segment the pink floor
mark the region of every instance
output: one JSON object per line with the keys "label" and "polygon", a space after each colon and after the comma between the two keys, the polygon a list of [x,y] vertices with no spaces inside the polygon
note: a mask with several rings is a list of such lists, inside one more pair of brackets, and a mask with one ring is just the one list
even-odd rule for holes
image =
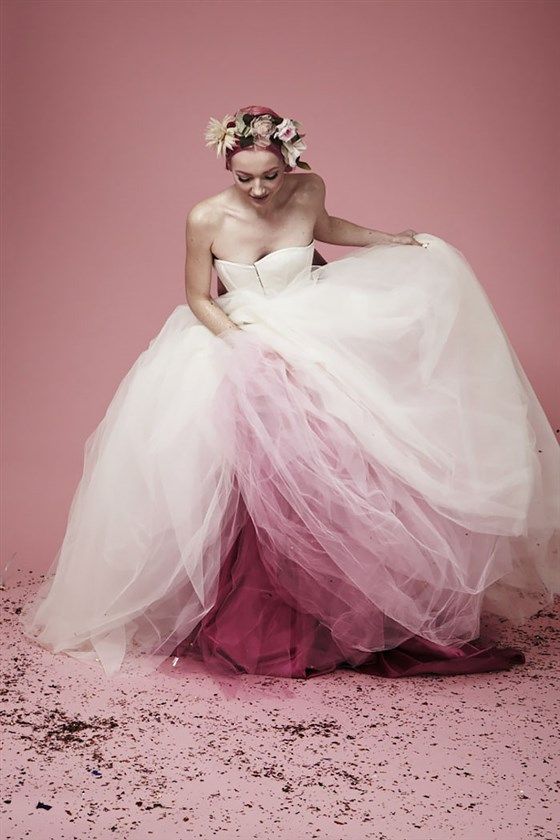
{"label": "pink floor", "polygon": [[368,838],[375,840],[431,840],[503,838],[509,840],[555,840],[560,820],[559,698],[560,611],[544,611],[519,630],[496,619],[485,619],[483,629],[501,643],[522,647],[528,662],[509,671],[453,677],[423,676],[392,680],[341,670],[305,681],[247,677],[220,683],[197,667],[166,662],[154,676],[105,678],[97,666],[41,650],[21,636],[16,615],[29,585],[37,586],[39,576],[14,569],[7,580],[3,598],[3,681],[2,840],[88,838],[224,838],[285,840]]}

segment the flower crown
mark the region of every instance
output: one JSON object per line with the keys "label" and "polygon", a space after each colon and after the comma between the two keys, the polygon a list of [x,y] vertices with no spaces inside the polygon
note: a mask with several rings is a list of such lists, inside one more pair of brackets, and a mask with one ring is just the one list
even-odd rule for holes
{"label": "flower crown", "polygon": [[286,164],[291,167],[296,166],[308,170],[312,168],[305,162],[300,160],[301,152],[307,148],[302,138],[305,136],[298,121],[269,114],[255,116],[238,112],[233,116],[228,114],[221,121],[211,117],[205,132],[206,146],[215,148],[217,156],[226,155],[227,151],[234,148],[238,145],[242,148],[252,145],[265,149],[272,143],[279,147]]}

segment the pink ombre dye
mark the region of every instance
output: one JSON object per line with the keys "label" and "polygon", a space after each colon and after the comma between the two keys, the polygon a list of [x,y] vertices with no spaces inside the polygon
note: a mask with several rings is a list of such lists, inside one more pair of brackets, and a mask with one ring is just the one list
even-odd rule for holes
{"label": "pink ombre dye", "polygon": [[[173,651],[175,656],[193,656],[204,662],[208,670],[218,675],[243,673],[295,678],[310,678],[346,665],[359,672],[392,678],[425,674],[460,674],[504,670],[526,661],[522,651],[513,647],[498,647],[478,639],[460,646],[441,646],[415,635],[393,649],[360,656],[361,663],[351,665],[329,629],[312,615],[299,610],[288,593],[277,579],[273,580],[266,568],[266,549],[259,543],[255,526],[248,516],[236,542],[222,564],[219,589],[215,605],[191,635]],[[323,606],[331,613],[336,607],[337,598],[333,592],[330,605],[326,596]],[[376,620],[381,630],[384,617],[372,607],[370,621]]]}

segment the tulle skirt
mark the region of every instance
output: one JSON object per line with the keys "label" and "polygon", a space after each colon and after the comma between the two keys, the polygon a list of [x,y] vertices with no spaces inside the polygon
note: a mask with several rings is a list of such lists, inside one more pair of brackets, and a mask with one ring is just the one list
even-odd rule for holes
{"label": "tulle skirt", "polygon": [[522,652],[478,644],[481,614],[485,611],[520,622],[551,602],[559,588],[560,456],[555,436],[488,299],[463,255],[444,240],[422,233],[430,249],[391,245],[357,249],[330,264],[298,273],[274,296],[239,288],[218,298],[219,305],[241,329],[217,338],[199,323],[186,305],[178,306],[121,382],[104,417],[86,443],[83,474],[72,503],[63,543],[40,589],[21,611],[24,633],[50,650],[100,662],[108,676],[126,668],[154,669],[169,655],[192,654],[225,671],[303,677],[344,665],[385,675],[492,670],[523,661]]}

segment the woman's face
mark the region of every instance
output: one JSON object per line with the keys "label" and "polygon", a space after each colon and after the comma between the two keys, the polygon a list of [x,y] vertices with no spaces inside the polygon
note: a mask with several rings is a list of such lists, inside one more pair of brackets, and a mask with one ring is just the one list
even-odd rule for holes
{"label": "woman's face", "polygon": [[244,193],[250,203],[256,206],[272,204],[274,194],[278,192],[285,179],[285,164],[274,153],[255,147],[250,147],[236,153],[231,159],[231,169],[236,189]]}

